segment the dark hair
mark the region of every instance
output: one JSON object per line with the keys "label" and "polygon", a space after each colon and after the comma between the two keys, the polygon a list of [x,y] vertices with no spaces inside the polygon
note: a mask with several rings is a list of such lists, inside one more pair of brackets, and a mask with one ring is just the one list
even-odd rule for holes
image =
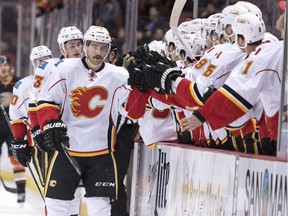
{"label": "dark hair", "polygon": [[[260,46],[258,45],[262,44],[262,38],[261,40],[250,43],[247,43],[247,45],[252,46]],[[244,40],[245,40],[244,36],[240,34],[237,34],[238,37]]]}
{"label": "dark hair", "polygon": [[9,58],[3,55],[0,55],[0,63],[5,64],[11,65],[11,62]]}

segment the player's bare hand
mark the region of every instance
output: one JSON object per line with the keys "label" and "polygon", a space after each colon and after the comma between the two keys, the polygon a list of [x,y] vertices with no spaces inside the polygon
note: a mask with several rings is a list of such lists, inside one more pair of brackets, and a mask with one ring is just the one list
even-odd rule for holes
{"label": "player's bare hand", "polygon": [[[182,131],[189,130],[193,130],[197,128],[203,124],[197,117],[192,114],[191,116],[187,117],[184,118],[180,120],[180,126]],[[187,108],[185,109],[192,111],[196,109],[196,108],[185,107]]]}

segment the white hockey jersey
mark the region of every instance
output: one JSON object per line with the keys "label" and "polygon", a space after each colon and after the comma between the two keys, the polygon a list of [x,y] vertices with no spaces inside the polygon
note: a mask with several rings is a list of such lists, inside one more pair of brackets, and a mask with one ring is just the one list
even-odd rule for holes
{"label": "white hockey jersey", "polygon": [[48,77],[49,87],[47,92],[41,91],[38,97],[40,106],[38,107],[38,111],[46,108],[48,103],[52,106],[58,105],[61,110],[61,119],[67,124],[70,147],[69,151],[71,155],[80,156],[93,156],[108,152],[108,144],[114,131],[109,134],[110,124],[110,110],[115,90],[123,85],[127,83],[128,73],[123,67],[118,67],[107,63],[103,64],[102,68],[97,72],[90,70],[83,59],[63,59],[56,67],[52,69],[52,74]]}

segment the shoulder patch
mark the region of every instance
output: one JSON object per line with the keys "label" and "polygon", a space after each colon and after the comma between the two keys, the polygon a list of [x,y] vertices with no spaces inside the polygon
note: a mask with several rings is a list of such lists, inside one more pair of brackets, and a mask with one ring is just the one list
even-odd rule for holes
{"label": "shoulder patch", "polygon": [[55,66],[56,67],[65,60],[62,59],[60,60],[54,64]]}
{"label": "shoulder patch", "polygon": [[38,66],[38,68],[42,69],[43,71],[48,63],[47,61],[42,61]]}
{"label": "shoulder patch", "polygon": [[14,85],[14,88],[18,89],[19,87],[22,83],[23,82],[19,81]]}

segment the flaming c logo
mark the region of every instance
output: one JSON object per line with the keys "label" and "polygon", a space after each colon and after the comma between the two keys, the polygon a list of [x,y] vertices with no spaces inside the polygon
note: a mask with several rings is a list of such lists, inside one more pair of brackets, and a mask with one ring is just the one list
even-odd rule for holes
{"label": "flaming c logo", "polygon": [[[108,99],[108,90],[102,87],[96,86],[89,88],[84,87],[82,88],[77,88],[71,91],[71,95],[68,96],[72,99],[71,105],[71,109],[73,114],[76,118],[78,118],[82,116],[87,118],[91,118],[95,117],[100,114],[100,113],[104,108],[104,104],[101,105],[101,101],[104,101]],[[93,100],[93,99],[98,100],[94,97],[99,97],[98,101],[97,102]],[[91,103],[92,99],[95,103]]]}

